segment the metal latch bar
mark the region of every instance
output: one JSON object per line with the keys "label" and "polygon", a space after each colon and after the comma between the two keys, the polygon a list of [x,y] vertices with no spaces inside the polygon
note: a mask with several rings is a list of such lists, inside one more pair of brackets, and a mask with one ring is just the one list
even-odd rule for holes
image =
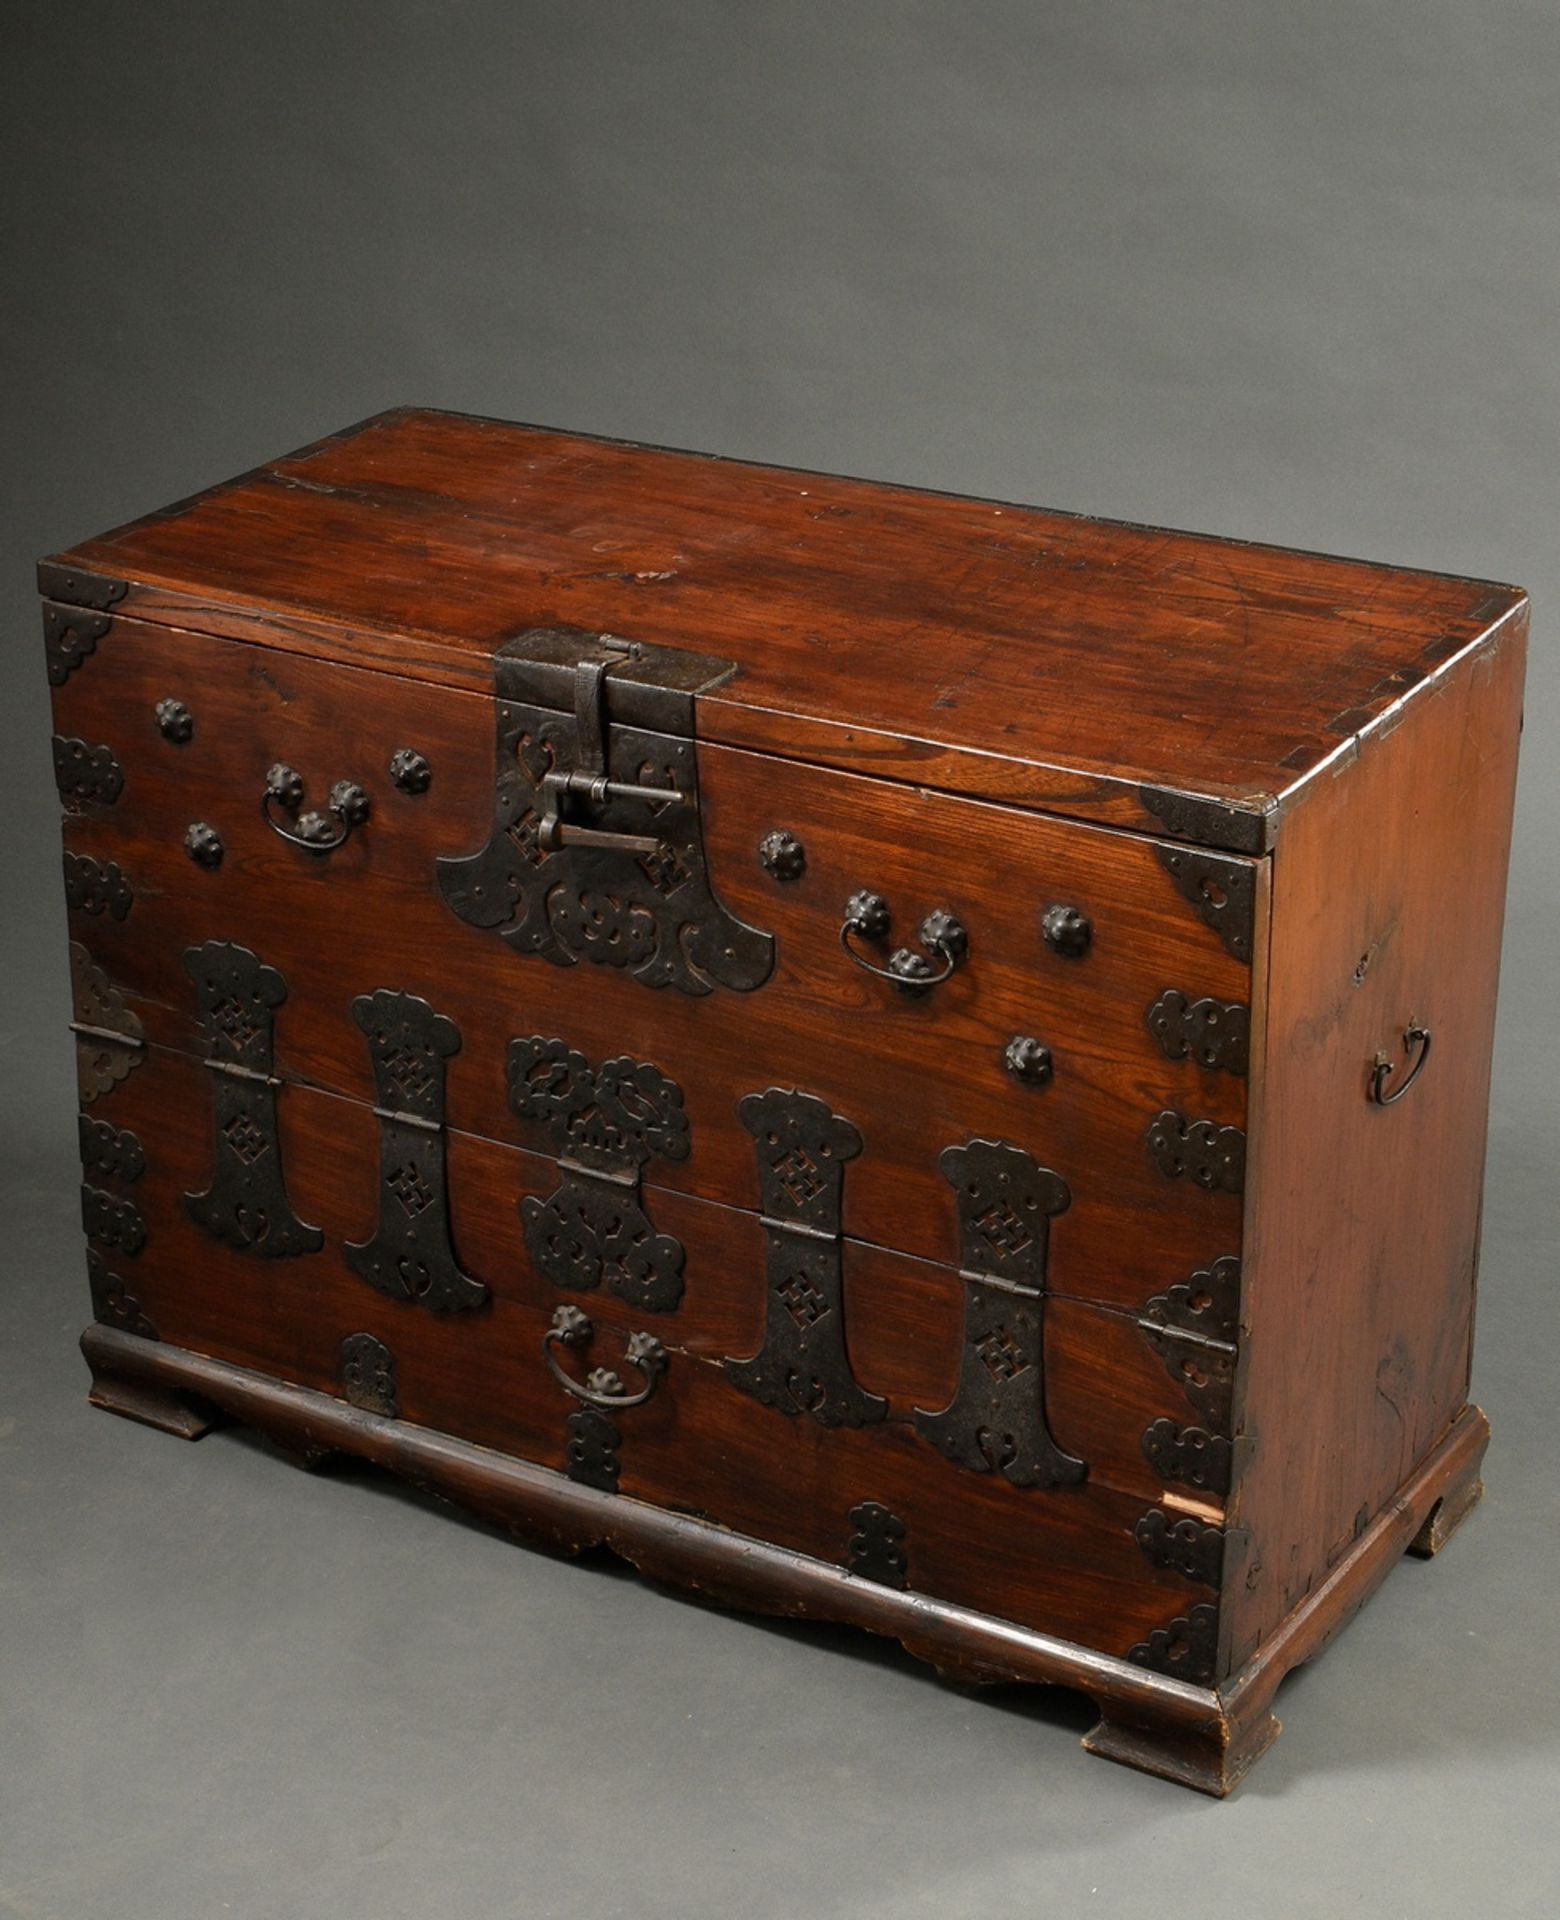
{"label": "metal latch bar", "polygon": [[572,770],[551,770],[542,778],[543,810],[536,834],[540,848],[548,853],[570,845],[652,854],[663,846],[658,836],[629,834],[570,822],[563,817],[569,795],[577,795],[599,806],[616,797],[656,804],[686,804],[687,796],[679,790],[610,780],[607,768],[609,730],[606,690],[607,676],[617,664],[640,657],[639,644],[603,634],[600,645],[620,658],[589,658],[576,663],[574,680],[577,764]]}
{"label": "metal latch bar", "polygon": [[145,1037],[78,1021],[68,1022],[70,1032],[79,1036],[136,1050],[143,1050],[146,1045]]}

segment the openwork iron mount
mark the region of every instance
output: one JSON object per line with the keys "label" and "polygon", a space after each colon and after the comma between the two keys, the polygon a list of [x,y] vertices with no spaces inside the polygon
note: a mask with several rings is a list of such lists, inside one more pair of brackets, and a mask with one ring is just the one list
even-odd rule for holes
{"label": "openwork iron mount", "polygon": [[112,748],[106,744],[94,745],[80,738],[55,734],[51,743],[57,788],[63,801],[87,801],[110,806],[118,799],[124,787],[123,769]]}
{"label": "openwork iron mount", "polygon": [[[1148,1300],[1137,1320],[1139,1330],[1208,1427],[1223,1435],[1230,1424],[1238,1332],[1241,1261],[1226,1255]],[[1155,1446],[1166,1459],[1183,1459],[1197,1428],[1178,1435],[1172,1427],[1170,1434],[1158,1433]],[[1210,1461],[1209,1470],[1228,1478],[1228,1441],[1216,1444],[1204,1433],[1202,1455]],[[1168,1477],[1189,1478],[1184,1470]]]}
{"label": "openwork iron mount", "polygon": [[344,1400],[358,1409],[387,1418],[399,1418],[395,1360],[389,1347],[372,1334],[361,1332],[347,1336],[341,1343],[338,1361],[338,1379]]}
{"label": "openwork iron mount", "polygon": [[545,1201],[529,1195],[520,1203],[527,1247],[539,1270],[563,1290],[603,1288],[645,1311],[674,1311],[682,1296],[684,1251],[676,1237],[656,1231],[640,1202],[640,1170],[653,1157],[682,1161],[690,1149],[681,1089],[652,1065],[621,1057],[596,1067],[561,1040],[535,1036],[511,1041],[508,1058],[509,1101],[518,1118],[544,1124],[554,1138],[561,1184]]}
{"label": "openwork iron mount", "polygon": [[863,1388],[853,1376],[846,1346],[843,1305],[842,1208],[845,1165],[863,1150],[860,1132],[822,1100],[804,1092],[773,1088],[743,1098],[738,1117],[754,1140],[766,1251],[766,1323],[762,1347],[752,1359],[726,1358],[725,1369],[732,1382],[761,1403],[790,1416],[807,1415],[825,1427],[861,1427],[886,1418],[888,1400]]}
{"label": "openwork iron mount", "polygon": [[1250,1015],[1244,1003],[1229,1003],[1207,996],[1194,999],[1177,989],[1165,989],[1148,1010],[1147,1025],[1166,1057],[1172,1060],[1190,1059],[1209,1072],[1221,1070],[1244,1077],[1248,1067]]}
{"label": "openwork iron mount", "polygon": [[354,1000],[351,1014],[370,1045],[380,1136],[380,1195],[377,1228],[371,1240],[342,1248],[349,1265],[370,1285],[393,1298],[412,1301],[440,1313],[470,1311],[487,1303],[488,1287],[459,1268],[451,1243],[446,1170],[445,1095],[446,1064],[462,1044],[456,1024],[417,995],[382,989]]}
{"label": "openwork iron mount", "polygon": [[38,586],[44,598],[43,613],[47,671],[50,684],[58,688],[95,652],[99,641],[109,633],[112,623],[111,609],[128,594],[130,583],[45,561],[38,566]]}
{"label": "openwork iron mount", "polygon": [[774,968],[774,939],[736,919],[715,899],[705,857],[694,732],[694,696],[730,677],[734,664],[684,652],[569,630],[542,630],[519,636],[496,654],[495,812],[487,843],[473,855],[438,860],[438,884],[451,909],[469,925],[496,932],[509,946],[565,967],[584,961],[620,969],[641,984],[700,996],[719,988],[747,991],[761,986]]}
{"label": "openwork iron mount", "polygon": [[70,945],[73,1004],[71,1028],[76,1040],[78,1092],[83,1105],[90,1105],[117,1085],[146,1060],[146,1043],[142,1021],[127,1005],[124,997],[83,946],[73,941]]}
{"label": "openwork iron mount", "polygon": [[288,1200],[283,1174],[276,1105],[280,1082],[273,1070],[274,1012],[288,997],[283,976],[242,945],[212,941],[185,951],[184,966],[193,981],[206,1033],[206,1060],[212,1102],[214,1163],[210,1186],[202,1193],[186,1193],[183,1202],[192,1220],[215,1238],[240,1251],[269,1259],[316,1253],[323,1244],[323,1233],[299,1219]]}
{"label": "openwork iron mount", "polygon": [[915,1411],[916,1429],[955,1462],[978,1472],[997,1472],[1017,1487],[1045,1488],[1077,1484],[1086,1477],[1086,1462],[1065,1452],[1048,1430],[1044,1398],[1043,1311],[1050,1221],[1072,1203],[1066,1181],[1005,1141],[975,1140],[944,1151],[938,1166],[956,1193],[965,1312],[959,1379],[953,1400],[942,1412]]}
{"label": "openwork iron mount", "polygon": [[851,1530],[847,1550],[847,1568],[852,1574],[901,1591],[908,1587],[907,1527],[903,1520],[880,1502],[866,1500],[851,1509],[848,1516]]}
{"label": "openwork iron mount", "polygon": [[1150,1153],[1159,1171],[1169,1179],[1187,1178],[1203,1190],[1241,1194],[1244,1184],[1246,1141],[1243,1130],[1205,1119],[1190,1120],[1175,1110],[1165,1109],[1151,1123],[1146,1136]]}

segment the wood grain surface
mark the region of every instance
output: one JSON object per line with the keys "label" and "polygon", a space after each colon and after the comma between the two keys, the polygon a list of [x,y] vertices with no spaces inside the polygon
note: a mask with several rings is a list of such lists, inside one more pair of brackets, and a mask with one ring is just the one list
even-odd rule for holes
{"label": "wood grain surface", "polygon": [[1077,816],[1154,829],[1145,786],[1212,799],[1220,844],[1258,850],[1311,773],[1523,601],[1516,589],[939,494],[735,462],[447,414],[398,409],[59,557],[131,585],[121,610],[483,691],[494,647],[525,628],[565,624],[732,658],[741,673],[700,708],[704,737]]}
{"label": "wood grain surface", "polygon": [[[1490,1056],[1528,609],[1511,588],[402,409],[44,563],[71,935],[147,1042],[89,1115],[112,1130],[83,1204],[102,1328],[88,1332],[98,1404],[192,1435],[202,1393],[308,1454],[316,1430],[518,1524],[527,1516],[732,1596],[858,1616],[968,1676],[1092,1674],[1103,1698],[1095,1751],[1222,1793],[1273,1736],[1277,1679],[1323,1644],[1405,1545],[1432,1552],[1475,1502],[1487,1425],[1467,1401]],[[699,804],[710,887],[725,910],[773,942],[774,968],[757,989],[653,990],[611,964],[551,964],[456,916],[437,873],[488,841],[495,797],[493,651],[519,631],[557,624],[730,659],[737,671],[695,703]],[[681,1094],[690,1147],[645,1162],[638,1198],[685,1255],[676,1311],[654,1313],[550,1279],[526,1249],[521,1209],[558,1189],[560,1140],[509,1102],[507,1048],[532,1036],[667,1075]],[[1079,1484],[1027,1489],[948,1459],[916,1424],[956,1396],[970,1289],[946,1150],[1007,1141],[1051,1174],[1042,1407],[1056,1446],[1086,1464]],[[739,1103],[772,1087],[809,1093],[862,1136],[844,1174],[838,1305],[850,1373],[884,1416],[856,1428],[760,1405],[726,1369],[762,1347],[768,1291],[760,1164]],[[353,1002],[383,990],[422,997],[459,1033],[446,1067],[448,1227],[459,1266],[487,1290],[476,1310],[443,1314],[378,1293],[345,1250],[372,1237],[383,1196],[375,1077]],[[189,1211],[212,1166],[214,1085],[187,950],[234,941],[281,975],[270,1102],[301,1253],[267,1259],[220,1244]],[[662,1340],[667,1373],[643,1404],[620,1411],[622,1526],[561,1477],[574,1398],[550,1371],[544,1339],[561,1300],[587,1312],[592,1333],[565,1368],[634,1371],[632,1336]],[[890,935],[855,947],[880,966],[936,910],[962,923],[968,952],[944,983],[912,996],[855,964],[840,940],[847,900],[864,889],[888,902]],[[362,787],[368,816],[325,854],[273,833],[261,802],[276,762],[323,808],[338,781]],[[908,1595],[865,1606],[842,1575],[863,1502],[902,1522]],[[1231,1440],[1229,1497],[1167,1484],[1143,1450],[1153,1422]],[[396,1418],[342,1405],[342,1341],[372,1334],[395,1358]],[[1234,1307],[1217,1349],[1162,1352],[1148,1324],[1175,1287],[1195,1319],[1228,1275]],[[1190,1617],[1219,1625],[1198,1684],[1121,1675],[1144,1640],[1186,1652]],[[1162,1015],[1196,1001],[1250,1034],[1249,1057],[1177,1048]],[[1193,1178],[1163,1140],[1202,1121],[1232,1156]],[[1005,1060],[1016,1039],[1047,1049],[1051,1073],[1026,1085]],[[779,877],[759,855],[777,830],[804,849],[803,871]],[[1044,916],[1064,907],[1088,927],[1081,952],[1057,951]],[[410,749],[427,763],[423,789],[400,790],[391,763]],[[1198,1397],[1197,1369],[1234,1366],[1228,1393]],[[1431,1035],[1411,1085],[1409,1030]]]}
{"label": "wood grain surface", "polygon": [[[1468,1394],[1494,1016],[1524,664],[1521,630],[1479,655],[1344,776],[1331,781],[1274,856],[1274,936],[1253,1107],[1243,1319],[1248,1329],[1238,1420],[1252,1441],[1233,1505],[1250,1537],[1250,1565],[1226,1612],[1230,1662],[1239,1666],[1327,1574],[1460,1413]],[[1414,1020],[1430,1029],[1433,1048],[1418,1082],[1392,1107],[1374,1106],[1366,1095],[1378,1050],[1404,1075],[1403,1029]]]}
{"label": "wood grain surface", "polygon": [[[704,746],[699,754],[707,853],[716,891],[733,912],[777,938],[777,968],[761,990],[694,997],[644,987],[606,965],[557,968],[459,920],[434,887],[436,855],[469,853],[486,838],[492,808],[491,701],[119,619],[88,664],[55,693],[61,732],[112,745],[125,779],[112,806],[72,802],[65,838],[71,852],[119,864],[136,892],[125,920],[77,912],[72,930],[127,995],[155,1042],[201,1052],[196,1000],[178,956],[210,938],[241,942],[283,973],[289,995],[275,1022],[278,1072],[371,1101],[368,1051],[347,1010],[356,995],[385,987],[419,994],[457,1023],[463,1046],[449,1067],[449,1119],[462,1130],[546,1150],[546,1132],[509,1111],[504,1075],[508,1040],[533,1034],[562,1038],[597,1063],[625,1054],[651,1062],[682,1086],[693,1136],[686,1162],[653,1161],[646,1182],[753,1207],[759,1204],[751,1138],[736,1117],[740,1095],[774,1085],[809,1090],[859,1127],[867,1143],[846,1184],[846,1229],[855,1237],[942,1261],[957,1252],[952,1193],[936,1167],[942,1149],[973,1137],[1007,1138],[1067,1179],[1074,1201],[1051,1236],[1056,1291],[1132,1308],[1240,1245],[1240,1196],[1165,1177],[1145,1145],[1148,1126],[1166,1108],[1238,1128],[1245,1120],[1245,1078],[1166,1056],[1146,1020],[1164,990],[1244,1004],[1254,978],[1179,891],[1150,840]],[[969,929],[970,957],[947,984],[916,1000],[853,966],[838,940],[846,899],[861,886],[883,893],[907,942],[929,909],[951,908]],[[293,848],[267,828],[259,803],[272,761],[294,765],[315,806],[342,777],[362,783],[375,808],[367,824],[332,855]],[[1055,954],[1042,939],[1041,918],[1051,904],[1074,905],[1092,921],[1093,944],[1081,960]],[[758,841],[776,825],[797,832],[809,851],[804,879],[782,886],[759,866]],[[1002,1063],[1014,1035],[1036,1036],[1054,1056],[1049,1085],[1021,1086]],[[427,794],[409,799],[388,781],[390,755],[408,744],[427,754],[434,772]],[[215,872],[196,867],[183,848],[195,820],[215,825],[227,851]],[[189,743],[170,745],[154,723],[155,701],[172,693],[194,717]]]}
{"label": "wood grain surface", "polygon": [[686,1244],[685,1296],[674,1314],[647,1314],[600,1290],[563,1293],[530,1262],[522,1237],[519,1202],[557,1186],[557,1167],[542,1156],[457,1133],[448,1144],[452,1239],[463,1268],[489,1287],[490,1302],[474,1313],[438,1314],[371,1289],[341,1256],[343,1243],[370,1238],[378,1206],[377,1123],[368,1107],[303,1087],[286,1087],[278,1097],[282,1163],[293,1210],[325,1236],[317,1254],[266,1260],[216,1242],[188,1218],[182,1195],[206,1188],[212,1163],[211,1097],[205,1068],[157,1047],[91,1114],[137,1136],[148,1166],[127,1192],[145,1225],[145,1243],[132,1256],[103,1246],[100,1255],[165,1341],[308,1387],[338,1393],[341,1340],[369,1331],[395,1355],[398,1399],[405,1419],[556,1470],[565,1464],[566,1419],[577,1405],[548,1373],[541,1344],[556,1305],[568,1299],[590,1315],[595,1336],[572,1370],[607,1364],[634,1379],[622,1356],[630,1332],[653,1330],[671,1355],[664,1380],[646,1404],[613,1417],[622,1435],[622,1492],[826,1559],[844,1561],[851,1507],[876,1499],[906,1522],[915,1589],[1120,1653],[1214,1591],[1150,1563],[1132,1528],[1152,1507],[1217,1523],[1219,1504],[1162,1488],[1138,1450],[1143,1425],[1156,1416],[1189,1417],[1184,1398],[1127,1317],[1061,1300],[1046,1307],[1047,1409],[1054,1433],[1091,1467],[1082,1487],[1026,1490],[950,1462],[913,1430],[914,1408],[939,1409],[952,1397],[964,1290],[955,1270],[850,1242],[844,1250],[845,1314],[852,1368],[865,1386],[890,1398],[890,1418],[857,1431],[763,1408],[729,1381],[720,1360],[752,1355],[763,1337],[764,1263],[761,1227],[754,1216],[669,1193],[647,1197],[653,1223]]}

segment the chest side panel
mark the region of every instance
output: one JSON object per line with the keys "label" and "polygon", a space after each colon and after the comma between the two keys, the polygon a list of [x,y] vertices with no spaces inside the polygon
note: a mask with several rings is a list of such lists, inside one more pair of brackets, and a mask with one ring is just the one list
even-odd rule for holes
{"label": "chest side panel", "polygon": [[1226,1615],[1237,1667],[1325,1576],[1446,1431],[1467,1398],[1492,1038],[1520,713],[1525,627],[1514,621],[1501,642],[1454,664],[1432,698],[1325,783],[1285,831],[1276,854],[1266,1036],[1255,1065],[1240,1421],[1251,1451],[1234,1500],[1251,1558]]}

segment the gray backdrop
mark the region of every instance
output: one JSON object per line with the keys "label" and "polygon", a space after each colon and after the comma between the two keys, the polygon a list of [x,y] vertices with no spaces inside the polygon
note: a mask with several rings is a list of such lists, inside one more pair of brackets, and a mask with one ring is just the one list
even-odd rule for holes
{"label": "gray backdrop", "polygon": [[[933,1915],[1552,1915],[1560,1902],[1555,1648],[1556,1062],[1556,433],[1560,376],[1560,12],[1552,0],[1313,0],[1305,7],[1161,0],[736,0],[122,5],[10,0],[3,24],[5,598],[0,1166],[7,1184],[0,1462],[0,1913],[38,1920],[180,1915]],[[1285,1734],[1236,1800],[1221,1807],[1079,1754],[1088,1712],[1068,1695],[968,1697],[872,1642],[721,1617],[617,1574],[550,1563],[379,1483],[303,1475],[230,1432],[191,1447],[88,1411],[74,1337],[84,1317],[57,834],[31,560],[388,404],[420,402],[1516,580],[1536,591],[1537,618],[1495,1083],[1477,1389],[1496,1425],[1486,1506],[1438,1563],[1406,1563],[1341,1641],[1281,1694]]]}

